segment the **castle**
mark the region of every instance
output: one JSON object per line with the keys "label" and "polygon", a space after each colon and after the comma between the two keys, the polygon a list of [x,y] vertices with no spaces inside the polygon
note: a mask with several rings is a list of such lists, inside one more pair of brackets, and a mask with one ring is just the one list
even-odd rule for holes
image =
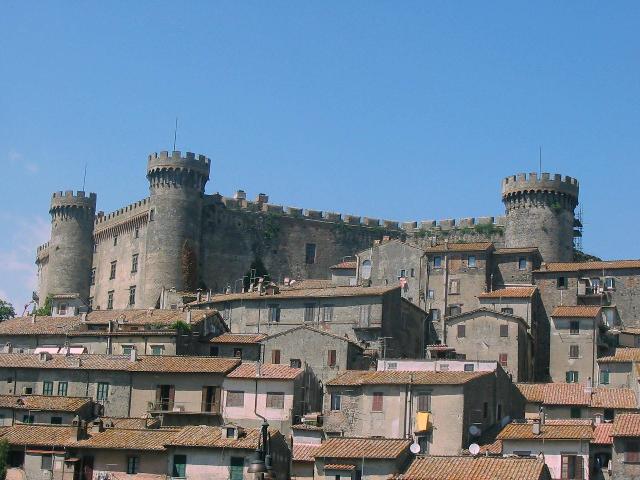
{"label": "castle", "polygon": [[327,278],[330,266],[386,237],[408,240],[423,246],[444,241],[491,241],[498,247],[538,247],[544,262],[568,262],[573,261],[574,211],[578,201],[579,186],[577,179],[556,175],[519,174],[505,178],[502,183],[502,198],[506,211],[504,216],[416,222],[400,222],[274,205],[262,193],[252,202],[241,189],[231,198],[204,194],[205,184],[209,181],[211,161],[203,155],[165,151],[149,155],[147,167],[150,196],[111,213],[96,212],[97,195],[79,191],[55,192],[49,207],[52,221],[50,242],[38,248],[36,261],[39,279],[38,300],[41,305],[47,296],[71,296],[93,309],[147,308],[157,306],[162,289],[222,291],[229,288],[237,290],[252,262],[258,259],[266,266],[272,281],[280,281],[286,277],[300,279]]}

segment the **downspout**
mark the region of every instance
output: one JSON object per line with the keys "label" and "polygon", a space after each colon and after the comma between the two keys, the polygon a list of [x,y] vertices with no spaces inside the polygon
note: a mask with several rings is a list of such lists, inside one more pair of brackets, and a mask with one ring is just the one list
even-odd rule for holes
{"label": "downspout", "polygon": [[130,417],[131,415],[132,393],[132,383],[133,385],[132,378],[132,374],[133,373],[129,372],[129,386],[128,405],[127,416]]}
{"label": "downspout", "polygon": [[407,427],[408,429],[407,420],[407,413],[408,397],[409,385],[405,383],[405,394],[404,409],[403,430],[403,438],[407,438]]}
{"label": "downspout", "polygon": [[447,315],[448,303],[448,296],[449,294],[448,289],[449,267],[448,262],[449,258],[448,253],[448,242],[445,242],[444,269],[444,310],[442,313],[440,321],[442,322],[442,331],[443,343],[446,344],[446,326],[445,319]]}

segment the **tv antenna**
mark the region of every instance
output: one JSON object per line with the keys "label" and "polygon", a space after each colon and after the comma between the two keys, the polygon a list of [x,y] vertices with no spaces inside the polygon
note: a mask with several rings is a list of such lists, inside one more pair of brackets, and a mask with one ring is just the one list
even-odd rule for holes
{"label": "tv antenna", "polygon": [[175,124],[174,132],[173,151],[177,150],[176,149],[177,134],[178,124],[178,118],[176,115]]}
{"label": "tv antenna", "polygon": [[542,148],[540,144],[539,149],[539,173],[541,177],[542,171]]}
{"label": "tv antenna", "polygon": [[82,191],[86,190],[85,189],[86,179],[87,168],[87,164],[85,161],[84,173],[83,178]]}

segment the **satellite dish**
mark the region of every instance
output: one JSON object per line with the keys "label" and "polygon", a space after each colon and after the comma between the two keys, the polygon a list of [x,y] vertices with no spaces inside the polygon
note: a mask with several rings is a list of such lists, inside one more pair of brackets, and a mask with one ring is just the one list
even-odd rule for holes
{"label": "satellite dish", "polygon": [[511,422],[511,418],[510,416],[507,416],[503,417],[500,423],[501,423],[501,427],[505,427],[507,425]]}
{"label": "satellite dish", "polygon": [[473,436],[480,436],[482,432],[480,428],[479,427],[475,425],[471,425],[469,428],[469,433]]}
{"label": "satellite dish", "polygon": [[468,449],[471,454],[475,456],[476,455],[480,452],[480,447],[478,444],[474,443],[470,445]]}
{"label": "satellite dish", "polygon": [[410,449],[411,453],[416,454],[420,453],[421,449],[421,448],[419,444],[414,442],[410,445]]}

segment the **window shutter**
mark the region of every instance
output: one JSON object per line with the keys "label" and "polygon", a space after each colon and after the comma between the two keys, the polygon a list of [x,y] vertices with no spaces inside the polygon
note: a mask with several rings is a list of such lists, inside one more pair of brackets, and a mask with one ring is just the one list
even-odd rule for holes
{"label": "window shutter", "polygon": [[382,411],[383,409],[383,393],[381,392],[374,392],[373,395],[373,399],[372,410],[375,411]]}
{"label": "window shutter", "polygon": [[466,333],[466,329],[464,324],[461,324],[457,326],[457,331],[458,335],[456,335],[460,338],[464,338]]}
{"label": "window shutter", "polygon": [[574,479],[577,480],[583,480],[584,476],[583,475],[583,458],[580,454],[575,457],[575,466]]}
{"label": "window shutter", "polygon": [[335,366],[336,364],[336,350],[329,350],[328,353],[328,366]]}
{"label": "window shutter", "polygon": [[280,350],[275,349],[273,350],[272,351],[272,363],[275,364],[280,364]]}
{"label": "window shutter", "polygon": [[204,386],[203,388],[202,386],[202,393],[201,408],[201,412],[205,412],[208,411],[207,408],[207,397],[208,387]]}
{"label": "window shutter", "polygon": [[171,385],[169,388],[169,403],[168,410],[173,410],[175,394],[175,386]]}
{"label": "window shutter", "polygon": [[162,400],[161,395],[161,388],[158,384],[158,386],[156,386],[156,408],[159,408],[159,404],[160,405]]}
{"label": "window shutter", "polygon": [[211,410],[215,412],[220,412],[221,410],[220,405],[221,407],[221,388],[219,387],[213,387],[215,388],[214,395],[214,406]]}

